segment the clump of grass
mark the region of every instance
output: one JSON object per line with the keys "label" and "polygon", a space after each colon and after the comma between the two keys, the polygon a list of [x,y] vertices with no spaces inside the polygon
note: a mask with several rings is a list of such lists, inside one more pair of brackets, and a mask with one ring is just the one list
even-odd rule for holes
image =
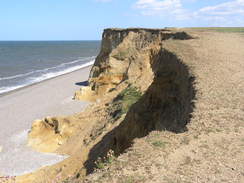
{"label": "clump of grass", "polygon": [[195,27],[191,29],[200,30],[207,30],[220,32],[231,33],[244,33],[244,27]]}
{"label": "clump of grass", "polygon": [[95,163],[96,167],[96,168],[100,169],[104,169],[105,165],[105,164],[102,158],[100,156]]}
{"label": "clump of grass", "polygon": [[114,151],[110,150],[109,152],[108,150],[107,156],[103,158],[99,157],[95,163],[97,169],[103,169],[108,165],[112,163],[115,159]]}
{"label": "clump of grass", "polygon": [[135,182],[134,177],[130,176],[127,177],[126,176],[124,180],[121,181],[124,183],[134,183]]}
{"label": "clump of grass", "polygon": [[121,100],[122,108],[121,112],[123,113],[121,114],[127,113],[129,109],[133,104],[137,102],[142,95],[141,91],[137,88],[132,86],[130,86],[128,87],[121,92],[118,96]]}
{"label": "clump of grass", "polygon": [[165,147],[166,143],[166,142],[159,141],[156,141],[152,142],[152,144],[153,146],[162,148]]}
{"label": "clump of grass", "polygon": [[215,28],[214,30],[218,31],[219,32],[228,32],[226,33],[230,32],[243,33],[244,33],[244,28],[242,27],[222,27],[220,28]]}
{"label": "clump of grass", "polygon": [[113,100],[113,104],[109,107],[108,112],[109,110],[110,114],[115,121],[120,118],[121,118],[122,115],[127,113],[132,105],[136,103],[141,97],[142,96],[142,92],[137,88],[131,85],[128,86],[128,87],[124,89],[121,93],[119,93],[117,97]]}

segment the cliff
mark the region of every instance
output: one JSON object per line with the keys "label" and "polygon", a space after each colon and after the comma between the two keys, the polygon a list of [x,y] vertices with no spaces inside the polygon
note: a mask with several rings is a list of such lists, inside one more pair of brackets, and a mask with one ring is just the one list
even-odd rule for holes
{"label": "cliff", "polygon": [[159,46],[164,40],[171,39],[188,39],[191,37],[183,32],[174,32],[164,29],[105,29],[102,37],[102,41],[101,50],[95,61],[94,65],[92,68],[89,79],[89,87],[83,87],[80,91],[76,92],[75,97],[77,99],[92,99],[92,95],[95,98],[100,97],[106,93],[110,90],[116,88],[121,82],[126,81],[133,83],[141,87],[145,90],[151,81],[147,80],[154,74],[149,72],[151,66],[149,60],[151,58],[144,58],[146,57],[150,57],[148,48],[154,46]]}
{"label": "cliff", "polygon": [[[100,52],[91,70],[89,78],[89,86],[81,88],[75,95],[75,99],[81,99],[94,100],[106,95],[110,98],[122,91],[125,88],[133,87],[145,94],[141,102],[146,108],[140,107],[141,113],[151,110],[147,107],[151,105],[152,111],[156,107],[158,111],[166,107],[163,105],[173,105],[166,109],[173,113],[170,115],[175,115],[175,113],[185,113],[183,124],[180,124],[181,116],[174,122],[160,121],[161,116],[150,125],[151,130],[159,128],[161,129],[166,128],[176,131],[180,131],[186,124],[188,112],[190,112],[190,102],[193,96],[192,91],[193,89],[190,82],[191,77],[188,72],[187,67],[183,65],[177,57],[163,48],[162,44],[164,40],[175,39],[181,40],[192,39],[189,35],[184,32],[176,32],[163,29],[106,29],[103,34],[103,38]],[[32,130],[30,134],[29,145],[40,151],[49,152],[53,152],[71,136],[76,129],[71,123],[77,120],[50,118],[46,118],[43,120],[36,121],[32,126]],[[115,116],[122,113],[122,101],[117,102],[115,97],[108,107],[111,116]],[[177,109],[182,111],[176,112],[174,107],[180,102],[181,108]],[[159,96],[156,92],[162,92],[162,88],[167,89]],[[135,123],[132,128],[138,128]],[[141,133],[139,129],[138,135]],[[161,82],[161,85],[156,84]],[[40,140],[40,133],[42,138]],[[189,104],[185,104],[187,101]],[[148,116],[146,118],[153,117]]]}
{"label": "cliff", "polygon": [[[207,167],[205,162],[210,163],[213,168],[217,166],[219,154],[215,152],[216,148],[223,153],[221,159],[230,167],[237,166],[241,170],[243,160],[239,151],[237,145],[243,137],[243,127],[241,123],[243,111],[241,111],[243,96],[241,92],[243,84],[238,85],[235,99],[231,90],[226,94],[225,89],[232,86],[234,82],[223,82],[222,77],[231,77],[230,68],[236,72],[242,72],[237,65],[241,65],[240,59],[244,55],[239,52],[231,52],[227,45],[222,44],[227,40],[237,44],[240,37],[236,35],[222,37],[221,33],[209,32],[205,33],[187,30],[151,29],[143,29],[133,28],[129,29],[106,29],[103,34],[101,50],[90,73],[89,85],[76,92],[75,99],[95,101],[83,112],[73,116],[49,118],[35,122],[29,135],[29,144],[38,151],[53,152],[70,155],[68,159],[54,166],[45,168],[32,174],[22,177],[18,180],[31,182],[38,177],[42,183],[54,180],[59,175],[62,180],[73,182],[109,182],[161,182],[175,180],[196,180],[199,176],[197,170],[202,171],[201,182],[207,181],[209,176],[214,176]],[[233,63],[235,67],[230,66],[225,58],[219,55],[225,54],[235,55]],[[220,168],[224,178],[228,179],[226,168]],[[227,160],[230,155],[241,161],[235,164],[232,160]],[[231,120],[233,116],[239,116],[229,124],[226,120]],[[240,175],[234,172],[228,173],[230,177]],[[226,137],[226,132],[232,138],[233,144]],[[226,95],[230,98],[227,103],[223,102]],[[228,112],[226,117],[223,111]],[[188,173],[185,175],[183,169]],[[232,154],[233,150],[236,154]]]}

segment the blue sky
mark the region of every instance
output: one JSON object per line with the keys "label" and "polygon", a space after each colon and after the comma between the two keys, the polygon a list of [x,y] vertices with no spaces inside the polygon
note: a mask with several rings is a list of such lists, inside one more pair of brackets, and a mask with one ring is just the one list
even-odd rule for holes
{"label": "blue sky", "polygon": [[39,0],[2,0],[0,6],[0,40],[97,40],[101,38],[102,29],[109,27],[150,27],[154,28],[173,27],[232,26],[244,26],[244,0]]}

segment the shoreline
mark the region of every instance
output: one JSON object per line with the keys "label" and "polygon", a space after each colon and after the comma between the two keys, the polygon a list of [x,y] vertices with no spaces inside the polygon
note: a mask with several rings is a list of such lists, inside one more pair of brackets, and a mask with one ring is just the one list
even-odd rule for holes
{"label": "shoreline", "polygon": [[48,116],[63,116],[72,115],[83,111],[88,104],[87,102],[79,101],[72,99],[74,92],[80,89],[82,82],[87,81],[92,65],[90,65],[74,71],[41,81],[9,92],[0,96],[0,146],[2,150],[0,153],[0,174],[11,176],[21,175],[27,173],[33,172],[43,167],[52,165],[64,160],[67,156],[61,156],[57,154],[49,154],[36,152],[31,148],[26,146],[28,132],[33,122],[38,119],[42,119]]}
{"label": "shoreline", "polygon": [[[27,88],[41,83],[49,80],[54,79],[61,76],[66,75],[71,73],[76,72],[82,69],[86,69],[85,68],[93,66],[93,65],[95,61],[96,60],[92,61],[91,61],[84,64],[84,66],[84,67],[78,69],[70,72],[65,73],[52,77],[45,79],[41,81],[36,82],[28,85],[17,88],[10,91],[4,92],[5,93],[0,93],[0,98],[6,96],[10,94],[21,90]],[[89,65],[85,65],[86,64],[88,64],[89,62]]]}

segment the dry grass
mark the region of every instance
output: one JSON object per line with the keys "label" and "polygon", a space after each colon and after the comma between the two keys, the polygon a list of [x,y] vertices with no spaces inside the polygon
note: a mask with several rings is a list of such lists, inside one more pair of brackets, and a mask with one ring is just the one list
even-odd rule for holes
{"label": "dry grass", "polygon": [[189,28],[192,29],[202,31],[207,31],[205,30],[210,31],[214,31],[228,33],[244,33],[244,27],[192,27],[194,28]]}

